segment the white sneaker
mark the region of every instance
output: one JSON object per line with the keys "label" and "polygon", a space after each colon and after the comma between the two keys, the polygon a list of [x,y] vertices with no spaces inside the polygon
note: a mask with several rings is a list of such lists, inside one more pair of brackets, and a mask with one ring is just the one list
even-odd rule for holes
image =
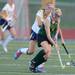
{"label": "white sneaker", "polygon": [[22,54],[23,53],[19,50],[17,50],[14,56],[14,59],[17,60]]}
{"label": "white sneaker", "polygon": [[2,42],[4,41],[0,41],[0,45],[2,45],[5,52],[7,53],[7,50],[8,52],[6,45]]}
{"label": "white sneaker", "polygon": [[4,50],[7,54],[8,51],[6,47],[3,47]]}
{"label": "white sneaker", "polygon": [[6,54],[8,51],[7,47],[3,44],[3,48]]}

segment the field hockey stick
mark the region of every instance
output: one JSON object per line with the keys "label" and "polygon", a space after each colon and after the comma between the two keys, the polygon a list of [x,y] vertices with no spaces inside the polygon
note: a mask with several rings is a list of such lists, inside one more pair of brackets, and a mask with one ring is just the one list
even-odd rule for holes
{"label": "field hockey stick", "polygon": [[65,45],[66,44],[62,44],[63,47],[69,58],[71,61],[71,57],[69,52]]}
{"label": "field hockey stick", "polygon": [[63,48],[64,48],[66,53],[67,53],[68,56],[69,54],[69,52],[66,47],[65,44],[62,44]]}
{"label": "field hockey stick", "polygon": [[75,64],[71,57],[71,56],[68,50],[65,45],[66,44],[62,44],[63,47],[68,56],[70,60],[72,65],[75,66]]}
{"label": "field hockey stick", "polygon": [[57,50],[57,54],[59,59],[60,64],[63,70],[65,67],[65,66],[62,62],[62,61],[59,50],[55,49]]}

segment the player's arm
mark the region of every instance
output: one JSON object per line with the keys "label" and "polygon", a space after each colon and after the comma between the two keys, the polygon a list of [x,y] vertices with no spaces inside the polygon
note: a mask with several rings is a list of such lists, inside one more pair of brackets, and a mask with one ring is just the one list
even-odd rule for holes
{"label": "player's arm", "polygon": [[1,17],[1,13],[0,11],[0,15]]}
{"label": "player's arm", "polygon": [[13,16],[15,20],[17,19],[16,8],[14,3],[14,12]]}
{"label": "player's arm", "polygon": [[60,18],[61,17],[57,18],[57,30],[54,38],[56,42],[57,42],[59,31],[60,33]]}
{"label": "player's arm", "polygon": [[6,19],[6,18],[8,15],[6,11],[4,10],[0,12],[0,16],[5,19]]}
{"label": "player's arm", "polygon": [[8,14],[6,10],[8,9],[8,5],[6,3],[5,5],[2,9],[1,11],[1,15],[5,20],[8,16]]}
{"label": "player's arm", "polygon": [[45,20],[44,24],[46,33],[48,40],[57,48],[55,49],[59,49],[58,45],[57,45],[51,37],[50,32],[50,22],[47,20]]}
{"label": "player's arm", "polygon": [[57,20],[58,22],[58,26],[56,35],[57,37],[59,33],[60,34],[61,40],[64,45],[64,39],[62,33],[60,26],[60,22],[61,20],[59,16]]}
{"label": "player's arm", "polygon": [[39,28],[42,24],[41,17],[40,16],[36,16],[36,20],[38,21]]}
{"label": "player's arm", "polygon": [[36,19],[38,23],[39,26],[41,26],[43,21],[43,10],[38,10],[36,14]]}
{"label": "player's arm", "polygon": [[62,43],[63,44],[65,44],[62,32],[61,27],[59,31]]}

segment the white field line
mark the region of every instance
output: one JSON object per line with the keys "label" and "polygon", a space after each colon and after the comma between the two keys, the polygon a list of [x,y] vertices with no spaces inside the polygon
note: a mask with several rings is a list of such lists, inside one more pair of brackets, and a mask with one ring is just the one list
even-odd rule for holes
{"label": "white field line", "polygon": [[[0,58],[12,58],[8,55],[7,57],[1,57]],[[65,53],[59,53],[62,55],[68,55]],[[57,55],[57,53],[53,53],[50,55]],[[70,55],[75,55],[75,53],[70,53]],[[0,51],[0,56],[2,55],[3,56],[6,54],[1,54],[1,53]],[[29,56],[28,55],[28,57],[29,57]]]}
{"label": "white field line", "polygon": [[[17,64],[13,63],[15,64],[0,64],[0,66],[5,66],[3,67],[10,66],[8,67],[14,66],[16,66],[21,67],[19,66],[23,67],[21,66],[26,67],[28,65],[24,64]],[[50,65],[50,67],[56,68],[57,67],[61,67],[59,64],[57,65]],[[75,66],[65,66],[67,67],[71,67],[75,68]]]}
{"label": "white field line", "polygon": [[[3,53],[3,56],[0,52],[0,59],[12,59],[14,61],[13,57],[9,56],[5,57]],[[60,55],[64,57],[68,55],[66,53],[62,53],[62,54]],[[52,53],[51,56],[57,56],[57,53]],[[72,55],[75,56],[75,53],[70,53],[71,57]],[[23,57],[22,60],[25,60],[25,57]],[[28,57],[29,57],[29,56],[28,55]],[[65,59],[66,59],[66,58],[65,57]]]}
{"label": "white field line", "polygon": [[[0,59],[9,59],[10,60],[11,59],[13,61],[17,61],[10,57],[0,57]],[[22,59],[19,61],[24,60],[30,60],[28,59],[27,59],[24,57],[18,59]],[[54,59],[51,59],[52,57],[51,55],[50,59],[51,60],[56,60],[57,56],[56,58],[57,55],[56,54],[55,59],[53,56]],[[64,58],[62,55],[61,58],[62,56],[64,60],[65,58],[66,60],[69,59],[66,54],[66,59],[65,57],[64,59],[65,55]]]}
{"label": "white field line", "polygon": [[[17,72],[0,72],[0,73],[4,73],[2,74],[6,73],[11,74],[11,73],[15,74],[24,75],[29,74],[33,74],[31,73],[27,72],[29,73]],[[54,75],[75,75],[75,74],[53,74],[48,72],[46,73],[41,73],[41,75],[43,74]],[[39,75],[40,75],[40,74],[39,73]]]}

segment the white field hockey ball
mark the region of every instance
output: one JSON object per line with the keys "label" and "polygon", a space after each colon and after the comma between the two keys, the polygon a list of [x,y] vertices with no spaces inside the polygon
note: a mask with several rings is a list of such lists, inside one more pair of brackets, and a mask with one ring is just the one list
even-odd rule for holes
{"label": "white field hockey ball", "polygon": [[69,66],[70,64],[70,62],[67,62],[66,65]]}

